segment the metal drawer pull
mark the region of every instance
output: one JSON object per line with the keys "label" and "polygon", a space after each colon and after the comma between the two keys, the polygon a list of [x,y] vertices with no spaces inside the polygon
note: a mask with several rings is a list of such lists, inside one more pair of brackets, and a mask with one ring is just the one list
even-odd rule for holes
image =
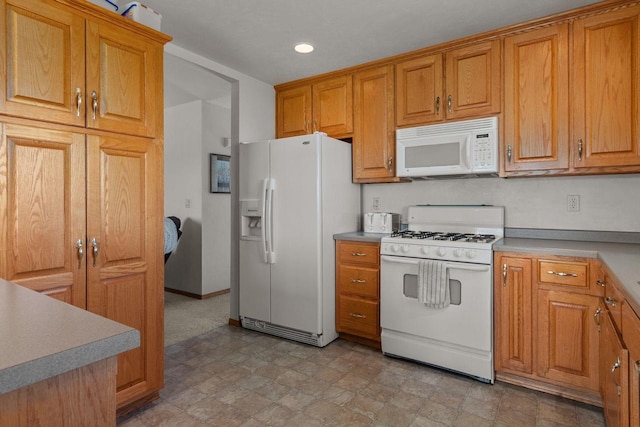
{"label": "metal drawer pull", "polygon": [[595,282],[602,287],[605,287],[605,282],[606,281],[602,280],[599,279]]}
{"label": "metal drawer pull", "polygon": [[615,370],[619,368],[621,365],[621,360],[619,356],[618,355],[616,362],[612,365],[611,372],[610,371],[611,378],[616,387],[618,396],[622,395],[621,394],[621,388],[619,384],[617,382],[614,376],[614,374]]}
{"label": "metal drawer pull", "polygon": [[506,287],[507,281],[507,275],[508,267],[506,263],[504,263],[503,266],[503,287]]}
{"label": "metal drawer pull", "polygon": [[638,373],[640,373],[640,360],[636,360],[634,364],[635,371]]}
{"label": "metal drawer pull", "polygon": [[354,283],[366,283],[366,280],[360,279],[351,279],[351,282]]}
{"label": "metal drawer pull", "polygon": [[82,96],[82,92],[80,88],[76,88],[76,110],[77,108],[76,115],[78,117],[80,117],[81,112]]}
{"label": "metal drawer pull", "polygon": [[350,316],[356,318],[362,318],[362,319],[366,318],[366,315],[359,314],[355,313],[350,313]]}
{"label": "metal drawer pull", "polygon": [[601,309],[602,308],[598,307],[594,314],[594,320],[596,324],[598,327],[598,332],[600,329],[600,321],[599,316],[601,313]]}
{"label": "metal drawer pull", "polygon": [[76,243],[77,252],[78,264],[78,269],[82,269],[82,260],[84,256],[84,250],[83,241],[82,239],[78,239]]}
{"label": "metal drawer pull", "polygon": [[617,305],[616,300],[614,298],[610,297],[606,297],[605,299],[605,303],[613,307],[616,307]]}
{"label": "metal drawer pull", "polygon": [[547,271],[548,274],[554,275],[562,277],[578,277],[578,274],[573,273],[555,272],[551,270]]}
{"label": "metal drawer pull", "polygon": [[351,255],[354,256],[358,256],[360,257],[368,255],[366,253],[352,252],[351,251]]}

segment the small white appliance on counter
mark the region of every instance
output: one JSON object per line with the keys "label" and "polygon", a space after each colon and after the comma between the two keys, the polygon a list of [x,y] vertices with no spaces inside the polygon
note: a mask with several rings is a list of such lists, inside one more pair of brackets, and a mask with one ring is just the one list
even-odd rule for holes
{"label": "small white appliance on counter", "polygon": [[498,117],[490,117],[481,119],[460,121],[456,122],[401,129],[396,130],[397,177],[405,177],[426,178],[440,176],[471,176],[496,175],[498,171]]}
{"label": "small white appliance on counter", "polygon": [[384,233],[389,234],[400,229],[400,215],[396,213],[369,212],[363,215],[363,231],[369,233]]}
{"label": "small white appliance on counter", "polygon": [[[408,230],[392,234],[381,239],[380,313],[381,317],[381,344],[383,353],[433,365],[466,374],[484,382],[494,383],[493,344],[493,260],[492,245],[504,236],[504,208],[495,206],[413,206],[408,209]],[[420,299],[432,291],[438,292],[444,290],[445,302],[438,304],[426,303]],[[438,285],[431,283],[434,289],[421,293],[425,285],[425,271],[427,281],[435,279]]]}
{"label": "small white appliance on counter", "polygon": [[335,328],[335,245],[333,234],[357,230],[360,214],[360,186],[352,183],[351,168],[351,145],[317,132],[313,134],[288,138],[239,144],[240,249],[239,298],[239,311],[242,327],[321,347],[338,338]]}

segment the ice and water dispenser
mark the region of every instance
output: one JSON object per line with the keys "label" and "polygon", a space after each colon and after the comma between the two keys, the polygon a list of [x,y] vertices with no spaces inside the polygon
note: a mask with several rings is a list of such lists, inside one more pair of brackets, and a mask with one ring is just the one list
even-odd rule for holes
{"label": "ice and water dispenser", "polygon": [[241,226],[241,239],[248,240],[261,240],[262,221],[261,200],[255,199],[250,200],[240,200]]}

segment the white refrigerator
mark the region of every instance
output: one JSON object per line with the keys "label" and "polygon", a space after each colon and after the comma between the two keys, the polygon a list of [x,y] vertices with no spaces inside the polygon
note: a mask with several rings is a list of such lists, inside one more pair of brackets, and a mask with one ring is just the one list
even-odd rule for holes
{"label": "white refrigerator", "polygon": [[352,183],[351,144],[328,137],[322,132],[309,135],[257,142],[240,143],[239,150],[240,248],[239,297],[239,313],[243,327],[322,347],[337,338],[335,327],[335,247],[333,234],[358,230],[360,213],[360,186]]}

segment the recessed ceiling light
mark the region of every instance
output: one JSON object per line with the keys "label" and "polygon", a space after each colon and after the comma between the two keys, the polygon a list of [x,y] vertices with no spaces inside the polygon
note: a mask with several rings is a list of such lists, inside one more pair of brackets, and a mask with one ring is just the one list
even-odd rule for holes
{"label": "recessed ceiling light", "polygon": [[299,43],[295,45],[294,50],[299,53],[309,53],[313,51],[314,47],[311,45],[307,43]]}

